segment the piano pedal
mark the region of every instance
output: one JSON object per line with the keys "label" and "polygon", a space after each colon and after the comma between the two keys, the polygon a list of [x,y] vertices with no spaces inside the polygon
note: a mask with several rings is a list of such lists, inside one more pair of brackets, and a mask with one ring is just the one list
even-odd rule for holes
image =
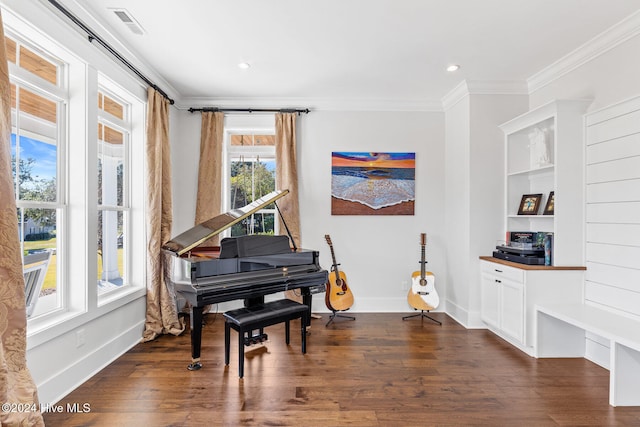
{"label": "piano pedal", "polygon": [[268,341],[268,334],[264,333],[263,334],[259,334],[244,338],[244,344],[245,346],[249,346],[264,343]]}

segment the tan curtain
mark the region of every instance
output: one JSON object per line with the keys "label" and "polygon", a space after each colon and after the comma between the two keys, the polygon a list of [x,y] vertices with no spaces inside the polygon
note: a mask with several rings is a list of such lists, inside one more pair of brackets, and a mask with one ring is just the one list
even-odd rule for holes
{"label": "tan curtain", "polygon": [[[221,213],[222,168],[223,170],[222,157],[224,119],[224,112],[202,112],[201,129],[200,156],[199,164],[198,185],[196,205],[195,224],[203,222]],[[202,244],[208,246],[215,246],[219,244],[219,235]]]}
{"label": "tan curtain", "polygon": [[[299,204],[298,197],[298,191],[296,135],[296,113],[277,113],[275,119],[276,119],[275,140],[276,162],[276,189],[288,189],[291,193],[284,197],[277,202],[293,238],[298,246],[301,245]],[[284,226],[280,220],[280,234],[287,234]]]}
{"label": "tan curtain", "polygon": [[[299,248],[301,244],[300,221],[298,191],[296,135],[296,113],[277,113],[275,119],[276,123],[275,130],[276,174],[276,189],[287,189],[291,192],[286,196],[280,199],[277,203],[284,218],[294,241]],[[285,294],[287,298],[302,302],[302,298],[297,291],[287,291]],[[279,218],[280,226],[280,234],[286,234],[286,229]]]}
{"label": "tan curtain", "polygon": [[146,316],[145,329],[142,341],[149,341],[155,339],[158,335],[167,333],[178,335],[184,331],[185,326],[179,321],[174,292],[166,286],[168,282],[165,277],[166,263],[161,250],[162,245],[171,238],[172,217],[171,170],[169,138],[169,101],[153,88],[148,88],[147,137],[147,218],[148,226],[147,233],[148,237],[147,248],[147,275]]}
{"label": "tan curtain", "polygon": [[44,426],[37,396],[37,390],[26,364],[26,323],[25,283],[23,275],[14,190],[11,168],[11,151],[10,147],[11,125],[11,89],[9,79],[2,19],[0,14],[0,201],[0,276],[0,402],[11,404],[25,404],[35,407],[35,412],[23,411],[0,411],[0,422],[1,426]]}

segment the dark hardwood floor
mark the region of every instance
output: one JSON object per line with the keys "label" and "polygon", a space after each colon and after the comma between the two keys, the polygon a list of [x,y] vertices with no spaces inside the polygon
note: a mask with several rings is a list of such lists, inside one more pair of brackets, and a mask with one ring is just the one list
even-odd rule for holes
{"label": "dark hardwood floor", "polygon": [[[292,322],[291,346],[284,344],[284,326],[280,324],[266,329],[271,341],[246,353],[245,379],[238,379],[236,337],[233,330],[230,367],[224,366],[224,323],[221,315],[208,314],[203,339],[203,370],[191,372],[185,368],[190,361],[190,342],[188,332],[181,337],[163,336],[153,342],[138,345],[59,402],[66,409],[61,413],[44,413],[46,426],[133,426],[140,427],[173,426],[247,425],[310,426],[452,426],[475,425],[506,426],[640,426],[640,407],[611,407],[608,403],[609,371],[583,359],[533,359],[487,331],[466,329],[444,314],[432,314],[444,324],[439,326],[427,320],[411,319],[403,322],[401,313],[368,314],[356,313],[356,321],[339,319],[325,328],[328,316],[312,321],[306,356],[300,351],[299,321]],[[83,413],[72,413],[66,410],[67,404],[91,410]]]}

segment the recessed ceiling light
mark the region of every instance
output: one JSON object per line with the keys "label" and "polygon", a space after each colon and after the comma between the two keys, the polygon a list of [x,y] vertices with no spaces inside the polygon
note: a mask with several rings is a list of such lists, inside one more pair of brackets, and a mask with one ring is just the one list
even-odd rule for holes
{"label": "recessed ceiling light", "polygon": [[242,62],[238,64],[238,67],[241,69],[247,69],[251,67],[251,65],[247,62]]}
{"label": "recessed ceiling light", "polygon": [[446,69],[448,72],[452,72],[457,71],[460,67],[460,66],[456,64],[451,64],[453,65],[449,65]]}

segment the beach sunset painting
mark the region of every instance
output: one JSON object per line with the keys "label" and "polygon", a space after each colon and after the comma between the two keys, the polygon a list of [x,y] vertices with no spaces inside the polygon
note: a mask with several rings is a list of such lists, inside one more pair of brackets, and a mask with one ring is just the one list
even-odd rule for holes
{"label": "beach sunset painting", "polygon": [[331,209],[331,215],[414,215],[415,201],[415,153],[404,152],[392,153],[350,152],[332,152]]}

